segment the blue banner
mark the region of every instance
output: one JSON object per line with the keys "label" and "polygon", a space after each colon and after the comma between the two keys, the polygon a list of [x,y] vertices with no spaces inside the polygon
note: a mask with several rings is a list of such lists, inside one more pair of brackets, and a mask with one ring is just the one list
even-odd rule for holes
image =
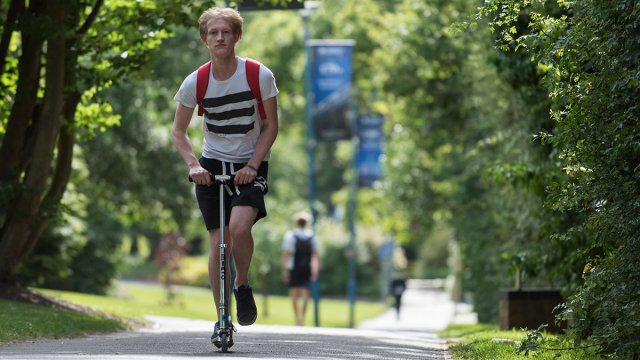
{"label": "blue banner", "polygon": [[314,130],[316,138],[321,141],[337,141],[351,138],[352,134],[349,120],[351,79],[352,75],[352,58],[353,40],[311,40],[307,43],[310,47],[312,59],[312,66],[311,70],[313,99],[314,109],[313,114]]}
{"label": "blue banner", "polygon": [[356,162],[358,177],[358,185],[361,187],[367,187],[371,185],[382,176],[382,169],[381,158],[383,154],[384,134],[383,126],[384,124],[384,117],[380,115],[360,115],[357,122],[358,148]]}

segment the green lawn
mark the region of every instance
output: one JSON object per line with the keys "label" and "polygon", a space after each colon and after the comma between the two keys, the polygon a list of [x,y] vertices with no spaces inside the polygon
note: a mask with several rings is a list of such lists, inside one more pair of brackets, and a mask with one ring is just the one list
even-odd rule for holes
{"label": "green lawn", "polygon": [[[54,290],[37,289],[44,293],[71,302],[92,307],[125,319],[144,321],[144,315],[154,315],[180,317],[215,321],[212,295],[208,289],[189,287],[177,287],[175,301],[171,304],[166,303],[166,291],[160,286],[153,284],[126,282],[118,282],[109,296],[102,296]],[[74,337],[94,333],[119,331],[128,328],[127,323],[86,314],[63,310],[58,310],[10,301],[0,300],[0,344],[44,338]],[[263,296],[255,294],[259,313],[257,324],[272,324],[293,325],[294,321],[289,298],[282,296],[268,296],[266,302]],[[320,325],[324,327],[348,327],[349,302],[343,300],[321,299],[320,308]],[[388,308],[382,303],[361,301],[356,304],[355,323],[380,315]],[[308,309],[306,325],[313,326],[313,303],[311,302]]]}
{"label": "green lawn", "polygon": [[[451,325],[445,330],[437,334],[448,341],[450,351],[454,359],[463,359],[467,360],[480,359],[516,359],[569,360],[596,360],[602,358],[591,352],[582,350],[543,350],[532,352],[527,356],[517,353],[519,342],[525,338],[526,331],[500,331],[497,324],[478,324],[474,325]],[[556,342],[557,336],[545,333],[545,338],[552,342],[549,346],[555,349],[569,349],[570,344]]]}
{"label": "green lawn", "polygon": [[[162,287],[152,284],[125,282],[119,282],[109,297],[40,289],[45,293],[72,302],[90,306],[95,308],[121,317],[142,320],[144,315],[158,315],[210,320],[215,320],[213,297],[209,289],[193,287],[176,287],[176,298],[172,304],[166,304],[166,292]],[[294,324],[293,314],[289,298],[285,296],[268,296],[266,303],[264,297],[260,294],[254,294],[259,313],[257,324],[271,324],[290,325]],[[319,309],[321,327],[348,327],[349,309],[348,302],[344,300],[321,299]],[[355,319],[356,323],[382,314],[389,307],[378,302],[370,302],[360,301],[356,304]],[[309,302],[306,325],[313,325],[313,303]]]}

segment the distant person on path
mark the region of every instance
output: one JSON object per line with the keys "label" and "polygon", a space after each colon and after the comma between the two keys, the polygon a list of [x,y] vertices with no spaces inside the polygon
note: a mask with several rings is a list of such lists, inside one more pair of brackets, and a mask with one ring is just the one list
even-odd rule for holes
{"label": "distant person on path", "polygon": [[319,258],[317,241],[312,231],[307,226],[311,218],[309,214],[305,212],[298,212],[294,217],[296,228],[286,233],[283,240],[281,261],[282,273],[282,279],[289,287],[289,293],[292,303],[296,325],[300,326],[304,325],[306,311],[310,296],[309,286],[311,282],[317,279],[319,271]]}
{"label": "distant person on path", "polygon": [[394,307],[396,310],[396,316],[399,321],[400,318],[400,312],[403,293],[406,289],[406,274],[407,264],[408,264],[405,252],[403,248],[399,246],[395,246],[392,257],[393,279],[390,284],[390,291],[394,298]]}
{"label": "distant person on path", "polygon": [[[211,175],[234,174],[234,186],[230,186],[225,202],[227,208],[224,229],[235,262],[236,274],[234,281],[237,307],[237,320],[240,325],[252,325],[257,319],[257,310],[248,277],[254,246],[251,230],[254,223],[267,215],[264,198],[268,190],[267,183],[269,153],[278,133],[277,96],[278,92],[274,76],[268,68],[259,63],[258,77],[261,99],[257,99],[248,79],[247,59],[235,55],[235,47],[242,37],[243,19],[235,9],[214,7],[203,12],[199,19],[200,40],[208,50],[211,60],[204,96],[199,104],[197,88],[199,84],[197,70],[186,77],[174,98],[178,102],[172,129],[172,141],[188,167],[188,173],[196,185],[196,198],[210,237],[209,277],[219,319],[219,236],[220,232],[219,215],[219,194]],[[204,111],[203,125],[204,141],[201,157],[196,159],[187,131],[194,109],[198,104]],[[221,347],[221,340],[217,334],[217,323],[211,340],[217,347]]]}
{"label": "distant person on path", "polygon": [[391,281],[391,292],[394,297],[394,307],[396,310],[396,315],[397,319],[400,319],[400,312],[402,296],[406,288],[406,280],[403,278],[397,278]]}

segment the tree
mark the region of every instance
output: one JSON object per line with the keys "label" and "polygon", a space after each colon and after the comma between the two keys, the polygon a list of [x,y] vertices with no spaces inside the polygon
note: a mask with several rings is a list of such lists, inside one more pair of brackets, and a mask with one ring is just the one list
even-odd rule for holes
{"label": "tree", "polygon": [[[0,281],[10,280],[18,265],[30,251],[52,217],[51,205],[58,203],[67,184],[70,168],[70,153],[73,142],[67,131],[60,132],[62,116],[75,112],[73,94],[64,90],[71,78],[67,65],[74,60],[74,41],[66,37],[64,28],[78,28],[79,14],[74,13],[73,2],[60,3],[32,1],[27,9],[17,1],[12,1],[12,6],[21,8],[18,25],[22,33],[22,52],[18,66],[18,80],[13,104],[6,126],[6,130],[0,150],[0,162],[4,165],[0,170],[0,182],[3,194],[0,218],[2,222],[0,233]],[[44,84],[44,97],[38,98],[40,66],[43,56],[46,63]],[[59,144],[57,161],[51,185],[47,186],[55,145]],[[95,18],[94,14],[86,18],[84,24],[72,35],[82,37]],[[5,26],[4,30],[11,39],[12,26]],[[98,1],[92,14],[102,5]],[[42,56],[44,43],[46,47],[46,54]],[[63,103],[66,107],[63,115]]]}
{"label": "tree", "polygon": [[74,145],[78,137],[95,134],[116,123],[119,119],[111,115],[111,108],[100,100],[99,91],[144,70],[144,65],[149,63],[154,50],[168,34],[163,28],[173,22],[185,21],[192,12],[196,13],[203,7],[200,3],[184,5],[177,1],[131,2],[97,0],[93,3],[74,0],[55,2],[38,0],[29,2],[27,7],[25,0],[12,0],[5,13],[0,44],[4,97],[0,100],[2,111],[8,114],[6,122],[2,123],[2,144],[0,148],[0,259],[0,282],[13,282],[16,270],[33,248],[44,231],[59,214],[59,204],[67,186],[71,172]]}
{"label": "tree", "polygon": [[[638,289],[636,262],[639,253],[640,207],[637,200],[640,190],[637,161],[639,157],[638,107],[637,102],[640,93],[639,54],[637,44],[639,24],[637,15],[640,9],[637,1],[620,1],[613,3],[592,0],[577,2],[553,1],[500,1],[489,2],[481,11],[496,29],[502,29],[499,45],[504,49],[526,51],[539,67],[546,69],[542,82],[553,103],[550,119],[555,127],[539,135],[553,149],[552,156],[565,175],[563,179],[552,179],[546,183],[550,195],[546,200],[546,206],[556,211],[577,214],[565,228],[558,228],[545,250],[547,254],[563,248],[563,262],[573,268],[561,267],[566,274],[568,299],[562,317],[572,319],[572,326],[568,334],[577,346],[587,343],[605,354],[634,358],[640,353],[640,343],[637,338],[640,307],[636,300]],[[509,31],[524,14],[531,19],[528,33]],[[563,9],[560,13],[548,13],[549,6]]]}
{"label": "tree", "polygon": [[[499,288],[512,286],[511,262],[523,254],[528,257],[545,233],[541,220],[545,215],[540,208],[541,200],[533,192],[544,190],[549,165],[548,154],[533,147],[529,139],[548,120],[545,105],[546,92],[536,88],[536,68],[528,62],[517,63],[521,68],[503,66],[491,47],[492,37],[486,28],[457,30],[455,24],[465,21],[473,9],[467,1],[449,1],[429,2],[407,0],[387,3],[381,9],[381,16],[370,19],[364,9],[376,4],[337,4],[343,10],[330,12],[343,24],[347,18],[349,26],[336,27],[340,35],[348,31],[356,40],[356,80],[359,89],[364,89],[358,104],[361,110],[382,112],[387,117],[385,177],[376,191],[384,193],[378,201],[386,231],[392,232],[412,254],[432,252],[435,242],[434,225],[448,227],[461,246],[465,267],[465,290],[470,293],[482,321],[496,321]],[[526,282],[547,284],[552,280],[542,271],[530,271]],[[522,79],[512,79],[500,73],[508,70]],[[528,95],[514,91],[516,80]]]}

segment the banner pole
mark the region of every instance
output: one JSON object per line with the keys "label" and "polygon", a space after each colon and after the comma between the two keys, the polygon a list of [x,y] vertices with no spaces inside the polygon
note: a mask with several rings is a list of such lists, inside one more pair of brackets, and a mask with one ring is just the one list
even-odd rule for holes
{"label": "banner pole", "polygon": [[[312,217],[311,227],[314,234],[316,234],[317,212],[315,205],[316,197],[315,153],[315,146],[316,144],[313,125],[312,112],[312,103],[313,101],[311,71],[311,58],[309,42],[309,22],[310,10],[303,14],[305,58],[305,113],[307,132],[308,183],[308,198],[310,210]],[[311,285],[314,307],[314,326],[320,327],[319,314],[319,277]]]}

